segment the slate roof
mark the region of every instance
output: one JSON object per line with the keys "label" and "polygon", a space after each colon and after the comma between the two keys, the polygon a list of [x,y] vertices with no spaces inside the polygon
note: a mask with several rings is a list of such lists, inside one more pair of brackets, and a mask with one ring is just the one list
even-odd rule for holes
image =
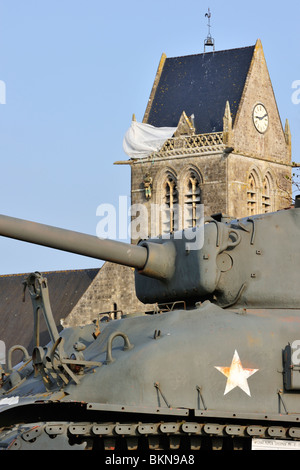
{"label": "slate roof", "polygon": [[[6,345],[6,352],[11,346],[19,344],[25,346],[31,355],[32,352],[33,324],[33,311],[31,299],[27,289],[25,293],[25,302],[23,302],[23,286],[22,281],[26,279],[27,274],[17,274],[13,275],[4,275],[0,276],[0,340],[4,341]],[[52,312],[59,331],[61,331],[60,320],[66,318],[89,286],[99,271],[97,267],[96,269],[57,271],[42,273],[47,279]],[[47,344],[49,338],[43,318],[42,313],[40,316],[41,333],[40,337],[42,345]],[[23,357],[17,352],[15,352],[16,357]],[[13,356],[13,363],[15,363],[15,356]]]}
{"label": "slate roof", "polygon": [[157,127],[169,126],[176,127],[183,111],[189,116],[194,114],[194,122],[197,134],[223,131],[223,117],[227,100],[229,101],[233,122],[239,105],[255,46],[172,58],[166,58],[146,122]]}

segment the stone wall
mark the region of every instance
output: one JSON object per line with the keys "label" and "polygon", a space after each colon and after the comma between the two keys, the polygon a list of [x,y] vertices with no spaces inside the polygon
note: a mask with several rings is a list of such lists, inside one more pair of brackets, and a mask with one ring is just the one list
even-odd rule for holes
{"label": "stone wall", "polygon": [[289,207],[290,203],[291,185],[290,180],[285,177],[291,174],[291,167],[258,159],[250,157],[246,159],[244,155],[231,154],[228,158],[228,213],[233,216],[239,218],[248,216],[247,203],[247,193],[248,179],[250,172],[254,172],[257,178],[258,184],[256,190],[257,196],[256,213],[261,213],[265,212],[263,205],[263,183],[265,175],[268,175],[271,187],[270,196],[270,212],[282,209]]}
{"label": "stone wall", "polygon": [[[290,163],[291,156],[289,147],[286,142],[284,132],[272,86],[265,59],[261,42],[257,41],[252,61],[234,125],[234,148],[236,152],[242,155],[249,155],[275,162]],[[266,107],[269,117],[269,128],[264,134],[260,134],[255,128],[253,124],[252,114],[254,106],[258,103],[263,103]]]}
{"label": "stone wall", "polygon": [[[288,207],[291,202],[291,139],[288,127],[283,128],[266,63],[261,43],[258,39],[255,49],[238,111],[233,128],[231,143],[234,149],[228,158],[228,214],[237,217],[247,217],[247,191],[248,179],[251,172],[255,173],[257,184],[256,191],[258,200],[257,207],[257,213],[265,212],[262,202],[264,188],[263,184],[265,175],[269,175],[270,189],[270,196],[272,200],[271,210],[275,211]],[[258,132],[253,123],[253,109],[257,103],[262,103],[268,112],[269,124],[265,133]]]}
{"label": "stone wall", "polygon": [[97,275],[89,287],[75,306],[69,316],[62,321],[62,326],[67,327],[88,324],[94,320],[99,319],[99,315],[108,312],[114,312],[119,315],[121,313],[125,315],[132,313],[139,313],[151,309],[151,306],[145,305],[138,300],[135,293],[134,274],[134,270],[125,266],[121,266],[110,262],[105,262],[99,271]]}
{"label": "stone wall", "polygon": [[[146,206],[148,217],[148,233],[151,234],[151,205],[157,204],[161,204],[164,189],[163,184],[165,176],[168,172],[174,175],[177,183],[178,203],[183,206],[184,187],[184,182],[189,171],[192,170],[199,174],[201,191],[201,201],[204,206],[204,215],[208,216],[214,213],[221,212],[227,213],[227,163],[222,152],[218,152],[210,151],[210,152],[187,155],[175,158],[157,158],[151,162],[147,163],[143,162],[137,162],[131,165],[131,172],[132,204],[142,204]],[[146,173],[150,174],[153,180],[152,195],[151,199],[146,200],[144,191],[143,180]],[[160,234],[159,224],[156,219],[156,224],[155,235]]]}

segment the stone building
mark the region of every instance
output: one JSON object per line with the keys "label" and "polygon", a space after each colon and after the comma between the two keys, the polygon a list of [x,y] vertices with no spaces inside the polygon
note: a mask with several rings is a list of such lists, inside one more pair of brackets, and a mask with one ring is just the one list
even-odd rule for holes
{"label": "stone building", "polygon": [[[198,225],[199,208],[204,208],[204,216],[220,213],[239,218],[250,215],[278,210],[289,206],[291,201],[291,138],[288,121],[282,126],[261,43],[259,39],[254,46],[236,49],[210,52],[181,57],[168,58],[163,54],[160,61],[144,117],[142,122],[158,128],[173,127],[177,130],[159,149],[141,158],[131,158],[119,163],[131,165],[131,204],[141,204],[146,210],[147,217],[145,221],[150,236]],[[91,322],[101,312],[113,312],[113,315],[141,312],[150,307],[144,305],[136,298],[134,284],[134,271],[129,268],[105,262],[76,300],[76,304],[69,307],[60,320],[64,327]],[[158,217],[153,207],[163,208]],[[59,304],[54,318],[59,318]]]}

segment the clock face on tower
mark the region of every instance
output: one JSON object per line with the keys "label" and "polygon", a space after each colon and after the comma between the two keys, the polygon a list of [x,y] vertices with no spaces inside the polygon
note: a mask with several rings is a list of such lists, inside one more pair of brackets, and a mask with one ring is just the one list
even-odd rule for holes
{"label": "clock face on tower", "polygon": [[259,103],[257,104],[256,104],[253,110],[253,120],[255,128],[261,133],[265,133],[268,127],[269,123],[269,118],[268,113],[264,105],[260,103]]}

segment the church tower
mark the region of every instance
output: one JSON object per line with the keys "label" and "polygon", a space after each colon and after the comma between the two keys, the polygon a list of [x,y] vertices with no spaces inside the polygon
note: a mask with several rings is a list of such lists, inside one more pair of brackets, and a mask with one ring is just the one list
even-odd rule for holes
{"label": "church tower", "polygon": [[[260,213],[275,211],[289,206],[291,199],[291,138],[288,121],[283,129],[262,47],[261,41],[257,40],[255,46],[172,58],[162,55],[142,123],[158,128],[174,128],[174,133],[159,149],[139,158],[135,156],[128,161],[131,166],[131,204],[145,204],[147,210],[149,235],[157,235],[197,225],[198,207],[202,206],[205,216],[220,213],[239,218]],[[160,217],[154,220],[153,206],[165,207]]]}

